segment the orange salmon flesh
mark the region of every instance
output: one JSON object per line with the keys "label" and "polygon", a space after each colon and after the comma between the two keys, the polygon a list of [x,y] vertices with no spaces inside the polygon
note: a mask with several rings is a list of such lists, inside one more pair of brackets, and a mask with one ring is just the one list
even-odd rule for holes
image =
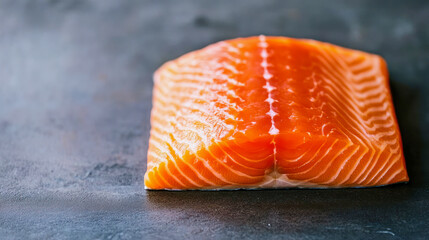
{"label": "orange salmon flesh", "polygon": [[312,40],[259,36],[219,42],[166,63],[154,73],[153,105],[151,116],[151,128],[147,161],[147,171],[144,178],[145,188],[152,189],[184,190],[189,189],[245,189],[301,187],[306,188],[357,187],[379,186],[408,181],[400,134],[391,97],[386,62],[379,56]]}

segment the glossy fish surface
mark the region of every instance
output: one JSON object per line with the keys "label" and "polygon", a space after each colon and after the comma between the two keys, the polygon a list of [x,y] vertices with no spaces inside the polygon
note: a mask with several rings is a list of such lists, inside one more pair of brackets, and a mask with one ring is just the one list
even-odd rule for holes
{"label": "glossy fish surface", "polygon": [[259,36],[222,41],[187,54],[160,67],[154,75],[153,106],[151,116],[151,133],[149,143],[147,171],[144,180],[147,189],[166,189],[175,190],[198,189],[244,189],[301,187],[316,188],[361,187],[379,186],[408,181],[400,134],[391,97],[386,63],[380,56],[312,40],[278,37]]}

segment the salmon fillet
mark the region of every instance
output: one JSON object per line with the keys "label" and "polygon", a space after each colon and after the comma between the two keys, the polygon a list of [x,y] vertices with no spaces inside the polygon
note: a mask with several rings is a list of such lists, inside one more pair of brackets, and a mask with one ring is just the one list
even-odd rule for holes
{"label": "salmon fillet", "polygon": [[260,36],[223,41],[187,54],[160,67],[154,74],[153,107],[151,115],[151,128],[147,161],[147,170],[144,179],[146,189],[234,189],[307,187],[313,188],[378,186],[408,181],[400,134],[389,88],[387,67],[385,61],[379,56],[312,40]]}

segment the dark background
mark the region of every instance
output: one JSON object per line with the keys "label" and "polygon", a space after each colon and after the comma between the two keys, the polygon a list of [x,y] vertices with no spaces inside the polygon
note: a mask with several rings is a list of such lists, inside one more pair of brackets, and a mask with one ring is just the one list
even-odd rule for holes
{"label": "dark background", "polygon": [[[0,239],[85,239],[192,238],[199,239],[216,238],[225,239],[262,238],[285,239],[429,239],[429,5],[427,1],[226,1],[70,1],[0,1]],[[217,192],[147,192],[143,188],[150,123],[152,72],[164,62],[219,40],[261,34],[311,38],[379,54],[387,60],[391,77],[391,87],[403,139],[410,183],[371,189],[231,191]]]}

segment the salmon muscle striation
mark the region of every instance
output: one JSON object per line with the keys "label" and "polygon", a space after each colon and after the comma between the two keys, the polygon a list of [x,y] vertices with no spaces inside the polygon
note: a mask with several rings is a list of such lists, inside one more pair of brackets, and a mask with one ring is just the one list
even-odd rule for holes
{"label": "salmon muscle striation", "polygon": [[147,161],[147,170],[144,180],[147,189],[166,189],[175,190],[198,189],[244,189],[300,187],[305,188],[360,187],[379,186],[408,181],[400,134],[390,92],[386,62],[380,56],[312,40],[259,36],[223,41],[187,54],[160,67],[154,75],[153,106],[151,117],[151,128]]}

